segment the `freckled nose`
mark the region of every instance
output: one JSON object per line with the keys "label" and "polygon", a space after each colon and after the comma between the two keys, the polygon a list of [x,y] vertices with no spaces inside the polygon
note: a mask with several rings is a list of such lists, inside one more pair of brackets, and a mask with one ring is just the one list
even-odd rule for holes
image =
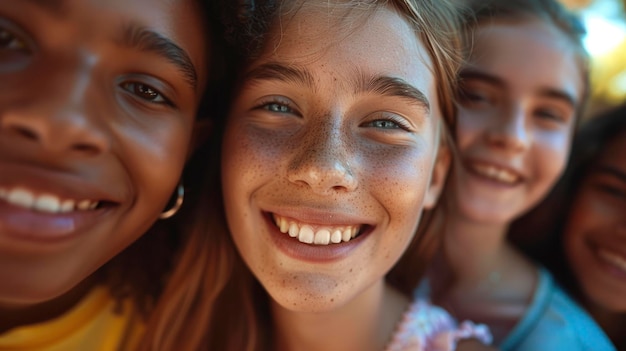
{"label": "freckled nose", "polygon": [[345,192],[354,191],[357,187],[357,178],[352,168],[350,161],[349,152],[347,144],[338,133],[332,132],[322,136],[318,134],[307,141],[305,140],[299,148],[289,165],[288,176],[290,182],[307,186],[317,193],[324,195],[329,195],[338,192]]}

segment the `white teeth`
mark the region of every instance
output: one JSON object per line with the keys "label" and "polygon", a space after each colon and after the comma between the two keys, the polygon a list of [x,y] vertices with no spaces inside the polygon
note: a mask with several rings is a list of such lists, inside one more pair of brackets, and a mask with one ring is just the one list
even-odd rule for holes
{"label": "white teeth", "polygon": [[329,230],[326,229],[322,229],[315,233],[314,242],[315,244],[320,245],[327,245],[330,243],[330,239],[331,235]]}
{"label": "white teeth", "polygon": [[63,200],[57,196],[50,194],[41,194],[37,195],[33,192],[25,188],[17,187],[12,189],[0,188],[0,199],[5,201],[10,204],[28,209],[46,213],[68,213],[77,210],[83,211],[96,209],[100,205],[98,201],[83,200],[79,201],[69,199]]}
{"label": "white teeth", "polygon": [[12,191],[9,191],[7,195],[7,202],[14,205],[27,208],[32,208],[34,204],[35,200],[34,195],[30,192],[24,189],[17,188]]}
{"label": "white teeth", "polygon": [[626,259],[620,255],[604,250],[599,250],[598,253],[600,257],[612,264],[623,271],[626,272]]}
{"label": "white teeth", "polygon": [[519,177],[515,174],[505,169],[504,169],[490,165],[478,164],[473,164],[472,167],[476,172],[482,175],[504,183],[512,184],[518,181]]}
{"label": "white teeth", "polygon": [[300,242],[306,243],[310,244],[313,243],[315,234],[312,228],[306,225],[305,225],[300,228],[300,232],[298,238]]}
{"label": "white teeth", "polygon": [[324,227],[314,230],[312,226],[305,224],[299,224],[281,217],[274,215],[274,222],[281,232],[287,234],[292,238],[296,238],[301,242],[309,244],[322,245],[337,244],[343,242],[341,241],[347,242],[354,238],[359,234],[359,228],[354,226],[333,228]]}
{"label": "white teeth", "polygon": [[56,196],[45,194],[47,195],[42,195],[37,198],[34,205],[34,209],[43,212],[59,212],[60,208],[60,201]]}
{"label": "white teeth", "polygon": [[343,231],[342,238],[342,239],[344,242],[348,242],[352,237],[352,232],[351,228],[347,228],[347,229]]}
{"label": "white teeth", "polygon": [[289,236],[292,237],[298,237],[298,235],[300,230],[297,225],[298,224],[292,223],[291,223],[289,227]]}

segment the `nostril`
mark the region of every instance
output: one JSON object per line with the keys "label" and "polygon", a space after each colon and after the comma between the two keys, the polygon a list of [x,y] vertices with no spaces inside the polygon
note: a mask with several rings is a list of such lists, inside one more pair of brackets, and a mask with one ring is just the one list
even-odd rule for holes
{"label": "nostril", "polygon": [[74,145],[73,144],[72,148],[75,152],[76,151],[87,154],[95,154],[99,152],[99,151],[98,147],[91,144],[85,143],[78,143]]}

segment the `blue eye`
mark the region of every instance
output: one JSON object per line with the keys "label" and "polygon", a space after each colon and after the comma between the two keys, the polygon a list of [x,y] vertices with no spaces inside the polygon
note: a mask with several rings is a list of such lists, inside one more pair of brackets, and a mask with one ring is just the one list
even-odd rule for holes
{"label": "blue eye", "polygon": [[396,122],[388,120],[377,120],[372,122],[371,123],[372,127],[386,129],[401,129],[401,125],[400,127]]}
{"label": "blue eye", "polygon": [[126,82],[121,84],[122,88],[143,100],[153,103],[162,104],[171,104],[169,100],[163,96],[163,94],[154,88],[146,84],[141,83],[137,82]]}
{"label": "blue eye", "polygon": [[292,113],[294,112],[290,107],[285,104],[280,103],[276,102],[271,102],[273,103],[268,103],[263,106],[264,108],[265,109],[271,112],[286,114]]}

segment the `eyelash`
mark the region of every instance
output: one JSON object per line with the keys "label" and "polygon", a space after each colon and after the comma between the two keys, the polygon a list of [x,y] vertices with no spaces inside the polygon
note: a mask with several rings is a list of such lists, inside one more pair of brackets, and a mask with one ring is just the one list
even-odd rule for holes
{"label": "eyelash", "polygon": [[[269,98],[271,99],[261,101],[254,109],[262,109],[267,111],[271,113],[282,114],[292,114],[301,117],[301,115],[295,108],[291,102],[287,100],[278,98]],[[278,107],[281,110],[272,110],[270,106]]]}
{"label": "eyelash", "polygon": [[598,184],[597,187],[599,190],[612,196],[619,198],[626,198],[626,192],[621,189],[609,185],[603,184]]}
{"label": "eyelash", "polygon": [[[408,132],[412,131],[408,123],[401,118],[394,115],[383,114],[381,117],[368,122],[365,124],[377,128],[386,130],[395,129],[400,129]],[[377,127],[373,125],[378,122],[390,122],[396,125],[396,128]]]}
{"label": "eyelash", "polygon": [[[129,81],[121,84],[120,83],[120,87],[130,93],[142,100],[146,101],[153,104],[166,105],[171,107],[175,107],[174,105],[165,95],[155,88],[147,84],[139,82],[133,81]],[[142,96],[142,92],[144,94],[153,94],[153,98]],[[142,88],[145,91],[141,91]]]}

